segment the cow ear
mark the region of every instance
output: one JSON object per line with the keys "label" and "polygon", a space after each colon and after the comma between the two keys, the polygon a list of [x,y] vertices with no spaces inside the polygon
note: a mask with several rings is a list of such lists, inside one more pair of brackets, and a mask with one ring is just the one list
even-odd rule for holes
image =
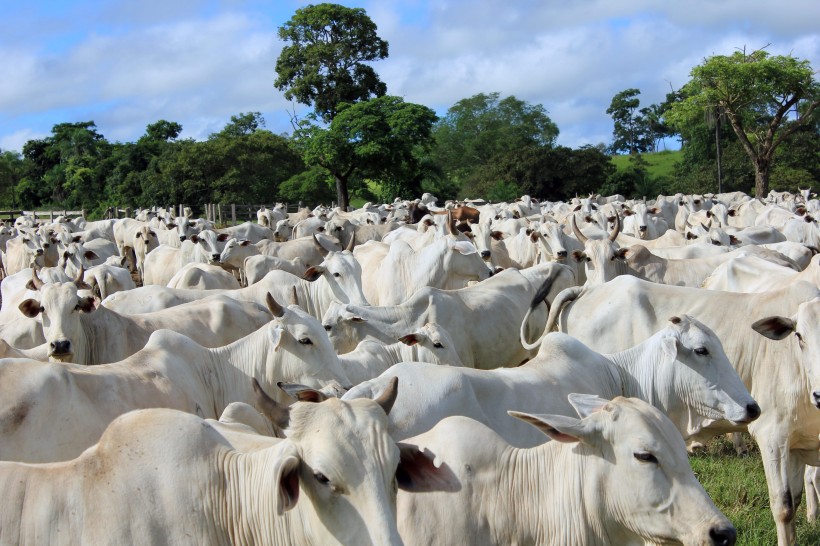
{"label": "cow ear", "polygon": [[774,340],[782,340],[790,334],[796,329],[796,322],[790,318],[776,316],[772,316],[759,320],[752,324],[752,329],[765,337]]}
{"label": "cow ear", "polygon": [[190,241],[195,244],[199,242],[200,240],[199,236],[195,234],[194,234],[190,236]]}
{"label": "cow ear", "polygon": [[581,262],[585,260],[586,257],[585,254],[581,251],[576,250],[572,252],[572,256],[577,262]]}
{"label": "cow ear", "polygon": [[135,235],[135,238],[142,238],[142,234],[141,232],[137,232]]}
{"label": "cow ear", "polygon": [[616,249],[615,256],[616,258],[621,259],[626,259],[628,251],[631,249],[627,248],[622,248],[617,250]]}
{"label": "cow ear", "polygon": [[738,245],[742,242],[733,235],[729,235],[729,243],[732,245]]}
{"label": "cow ear", "polygon": [[422,449],[418,446],[399,442],[398,446],[400,451],[400,461],[396,471],[396,479],[399,489],[410,492],[425,492],[442,491],[453,492],[462,489],[457,477],[445,462],[441,462],[436,466],[435,455],[427,449]]}
{"label": "cow ear", "polygon": [[[97,307],[96,300],[93,296],[89,296],[84,298],[80,298],[77,305],[77,309],[84,313],[91,313],[95,311]],[[92,287],[85,285],[86,290]]]}
{"label": "cow ear", "polygon": [[227,241],[231,235],[224,233],[217,235],[217,241],[222,242]]}
{"label": "cow ear", "polygon": [[736,216],[737,212],[735,209],[730,209],[731,210],[728,210],[727,214],[732,217]]}
{"label": "cow ear", "polygon": [[239,246],[245,247],[250,245],[252,241],[245,239],[239,241]]}
{"label": "cow ear", "polygon": [[585,435],[585,428],[580,419],[564,416],[540,414],[532,414],[510,410],[507,413],[512,416],[522,420],[536,427],[553,440],[564,443],[569,443],[582,442]]}
{"label": "cow ear", "polygon": [[418,333],[412,333],[414,334],[409,334],[401,337],[397,340],[406,345],[411,346],[418,344],[420,341],[420,337]]}
{"label": "cow ear", "polygon": [[271,345],[274,349],[274,351],[278,350],[282,340],[283,329],[279,326],[269,328],[269,336]]}
{"label": "cow ear", "polygon": [[315,389],[300,384],[279,382],[278,381],[277,386],[291,397],[298,401],[303,402],[319,403],[327,399],[327,396],[323,393]]}
{"label": "cow ear", "polygon": [[275,508],[277,515],[281,516],[287,511],[295,507],[299,497],[299,473],[301,462],[295,447],[291,443],[287,449],[287,454],[282,454],[276,463],[275,473],[277,486],[277,493],[275,501]]}
{"label": "cow ear", "polygon": [[492,231],[491,233],[491,237],[495,240],[499,241],[503,240],[504,236],[503,232],[499,231]]}
{"label": "cow ear", "polygon": [[308,268],[303,275],[304,279],[311,282],[318,280],[321,276],[325,269],[320,266],[313,266]]}
{"label": "cow ear", "polygon": [[599,411],[603,410],[610,400],[591,394],[586,394],[572,393],[568,395],[568,400],[580,417],[584,418]]}
{"label": "cow ear", "polygon": [[288,427],[289,423],[289,408],[278,403],[266,393],[255,377],[252,382],[256,405],[262,414],[269,419],[272,424],[282,430]]}
{"label": "cow ear", "polygon": [[30,298],[20,303],[18,307],[23,314],[29,318],[33,318],[37,316],[43,309],[41,306],[39,301]]}
{"label": "cow ear", "polygon": [[90,250],[87,250],[84,255],[84,257],[88,260],[92,260],[99,259],[99,256],[94,252]]}
{"label": "cow ear", "polygon": [[689,240],[695,239],[698,237],[691,232],[687,232],[686,235],[686,239]]}
{"label": "cow ear", "polygon": [[77,235],[72,238],[70,242],[72,242],[77,243],[82,242],[82,236]]}

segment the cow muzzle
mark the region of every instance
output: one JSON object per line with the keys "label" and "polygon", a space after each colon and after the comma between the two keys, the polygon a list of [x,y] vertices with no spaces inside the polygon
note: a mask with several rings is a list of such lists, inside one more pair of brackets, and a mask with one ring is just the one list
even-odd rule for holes
{"label": "cow muzzle", "polygon": [[761,413],[761,410],[759,406],[756,402],[752,402],[746,405],[746,418],[743,423],[747,423],[753,421],[759,417]]}
{"label": "cow muzzle", "polygon": [[566,250],[561,250],[556,253],[557,260],[560,261],[566,260],[568,253]]}
{"label": "cow muzzle", "polygon": [[736,531],[734,527],[730,526],[726,527],[714,527],[709,530],[709,536],[712,546],[734,546],[736,542]]}
{"label": "cow muzzle", "polygon": [[812,401],[814,405],[817,409],[820,409],[820,390],[819,390],[812,392]]}
{"label": "cow muzzle", "polygon": [[49,347],[49,356],[52,356],[56,358],[67,357],[72,355],[71,344],[70,340],[63,339],[50,342]]}
{"label": "cow muzzle", "polygon": [[486,260],[490,259],[491,255],[491,252],[488,250],[483,250],[485,251],[481,251],[480,255],[482,259],[486,261]]}

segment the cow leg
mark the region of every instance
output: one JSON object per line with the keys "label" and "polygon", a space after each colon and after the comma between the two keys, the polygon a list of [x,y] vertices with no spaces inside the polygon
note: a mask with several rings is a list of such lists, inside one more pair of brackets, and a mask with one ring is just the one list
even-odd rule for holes
{"label": "cow leg", "polygon": [[807,517],[809,522],[817,521],[817,517],[820,512],[820,468],[806,466],[804,477],[804,488],[806,495],[807,505],[806,503]]}
{"label": "cow leg", "polygon": [[738,456],[748,456],[748,448],[745,442],[741,433],[730,433],[734,448]]}
{"label": "cow leg", "polygon": [[760,448],[767,484],[770,508],[772,512],[777,532],[778,546],[790,546],[795,544],[795,525],[794,521],[795,511],[793,495],[790,489],[791,477],[788,444],[788,438],[776,437],[777,428],[773,427],[759,427],[755,438]]}

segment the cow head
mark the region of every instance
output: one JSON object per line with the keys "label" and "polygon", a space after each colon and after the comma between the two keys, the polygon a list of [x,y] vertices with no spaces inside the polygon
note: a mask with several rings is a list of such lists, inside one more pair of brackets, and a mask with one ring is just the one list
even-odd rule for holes
{"label": "cow head", "polygon": [[83,271],[81,267],[73,282],[45,283],[39,279],[36,271],[32,271],[32,280],[26,288],[39,291],[39,299],[28,299],[19,304],[19,310],[30,319],[41,314],[43,331],[48,347],[49,359],[53,361],[78,362],[84,363],[88,344],[82,324],[80,315],[94,312],[98,303],[93,296],[85,297],[79,296],[78,289],[91,289],[83,280]]}
{"label": "cow head", "polygon": [[321,263],[306,270],[302,278],[312,282],[323,276],[335,299],[344,303],[351,303],[359,305],[369,305],[362,288],[362,273],[361,266],[350,249],[354,241],[351,237],[349,248],[342,251],[329,251],[322,246],[314,234],[313,239],[314,245],[324,257]]}
{"label": "cow head", "polygon": [[662,412],[640,399],[618,397],[609,401],[590,395],[570,394],[569,399],[581,418],[552,415],[537,415],[515,412],[510,414],[533,425],[558,442],[572,444],[573,452],[590,461],[580,480],[592,491],[606,491],[605,499],[586,516],[591,519],[600,519],[607,537],[614,543],[665,543],[734,545],[736,532],[727,518],[719,512],[696,478],[689,465],[685,444],[678,432]]}
{"label": "cow head", "polygon": [[572,230],[576,237],[584,246],[584,251],[573,251],[573,258],[579,262],[583,262],[587,279],[585,286],[593,286],[605,283],[613,278],[626,272],[624,262],[626,253],[625,249],[620,249],[615,241],[620,230],[620,221],[616,221],[616,226],[606,239],[594,239],[586,237],[577,226],[574,215],[570,217]]}
{"label": "cow head", "polygon": [[796,315],[792,317],[771,316],[757,321],[752,325],[753,330],[770,339],[792,344],[795,357],[801,360],[810,385],[810,401],[816,408],[820,409],[820,297],[801,304],[798,308]]}

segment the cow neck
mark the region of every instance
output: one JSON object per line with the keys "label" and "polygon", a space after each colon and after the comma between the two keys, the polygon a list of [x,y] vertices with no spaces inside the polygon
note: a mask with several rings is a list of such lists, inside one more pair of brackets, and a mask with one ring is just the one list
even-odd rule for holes
{"label": "cow neck", "polygon": [[207,371],[207,381],[212,389],[214,399],[220,408],[215,415],[220,415],[222,410],[232,401],[243,401],[251,403],[253,399],[251,378],[255,378],[265,391],[272,394],[278,391],[272,368],[270,364],[274,350],[270,342],[270,329],[279,327],[272,322],[227,346],[207,349],[210,354],[210,364]]}
{"label": "cow neck", "polygon": [[300,498],[295,507],[281,516],[277,516],[274,504],[279,488],[276,469],[278,460],[287,455],[289,440],[283,440],[270,447],[247,453],[232,451],[220,453],[220,466],[224,471],[225,478],[220,485],[225,490],[218,492],[219,496],[227,501],[218,505],[224,509],[224,513],[216,513],[215,517],[229,533],[231,539],[225,543],[253,545],[276,544],[297,544],[304,540],[304,531],[307,526],[303,519],[301,505],[311,501],[306,498]]}
{"label": "cow neck", "polygon": [[[663,383],[669,379],[663,368],[666,368],[661,347],[662,335],[658,333],[636,346],[613,354],[603,355],[615,365],[621,380],[622,396],[639,398],[647,402],[665,413],[670,412],[668,392],[672,392],[674,385]],[[658,384],[663,385],[662,390],[657,388]]]}
{"label": "cow neck", "polygon": [[601,490],[597,485],[601,480],[598,472],[585,463],[596,458],[589,447],[582,444],[564,444],[554,441],[548,441],[536,447],[524,449],[509,447],[500,456],[495,477],[497,481],[483,495],[483,499],[497,499],[494,505],[483,507],[496,544],[575,544],[579,545],[610,544],[599,511],[594,507],[602,504]]}

